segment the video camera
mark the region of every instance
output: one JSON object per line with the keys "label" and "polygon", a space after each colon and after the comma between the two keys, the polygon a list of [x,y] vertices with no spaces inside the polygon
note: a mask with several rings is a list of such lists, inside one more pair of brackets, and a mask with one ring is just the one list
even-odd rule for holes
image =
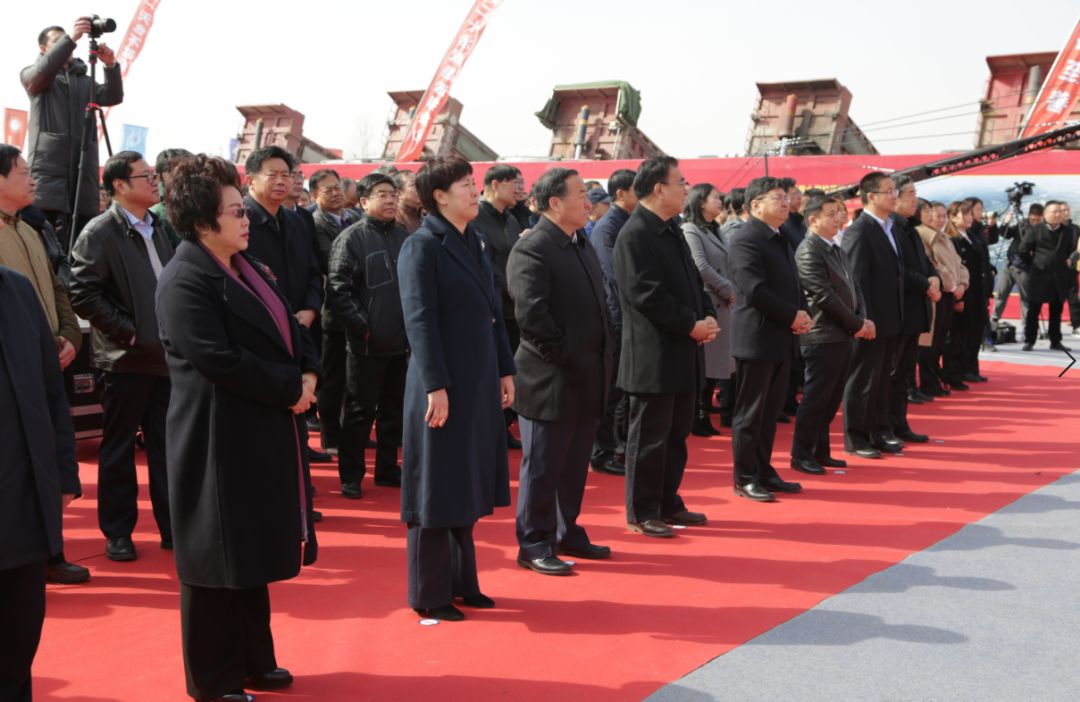
{"label": "video camera", "polygon": [[117,27],[115,20],[108,18],[101,18],[98,14],[89,16],[91,24],[91,30],[90,34],[93,39],[99,38],[104,34],[114,32]]}
{"label": "video camera", "polygon": [[1019,209],[1023,197],[1032,195],[1035,184],[1030,182],[1017,182],[1011,187],[1006,189],[1006,193],[1010,204]]}

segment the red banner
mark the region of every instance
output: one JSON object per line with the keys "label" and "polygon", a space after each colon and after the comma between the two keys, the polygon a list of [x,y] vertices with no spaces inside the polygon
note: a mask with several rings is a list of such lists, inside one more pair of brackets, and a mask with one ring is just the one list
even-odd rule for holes
{"label": "red banner", "polygon": [[4,143],[10,145],[14,146],[22,150],[25,140],[27,131],[28,115],[26,111],[16,109],[4,108]]}
{"label": "red banner", "polygon": [[[133,63],[141,52],[154,21],[156,10],[162,0],[142,0],[137,8],[134,16],[118,48],[115,52],[117,59],[121,64],[121,76],[126,79]],[[105,108],[106,116],[109,108]]]}
{"label": "red banner", "polygon": [[1029,115],[1021,138],[1035,136],[1061,127],[1069,120],[1069,116],[1080,98],[1080,21],[1079,19],[1070,37],[1056,59],[1041,89]]}
{"label": "red banner", "polygon": [[502,0],[476,0],[465,20],[443,58],[433,79],[416,109],[397,156],[397,162],[415,162],[422,153],[424,144],[438,114],[447,101],[453,81],[460,72],[465,62],[475,47],[486,26],[488,17],[500,4]]}

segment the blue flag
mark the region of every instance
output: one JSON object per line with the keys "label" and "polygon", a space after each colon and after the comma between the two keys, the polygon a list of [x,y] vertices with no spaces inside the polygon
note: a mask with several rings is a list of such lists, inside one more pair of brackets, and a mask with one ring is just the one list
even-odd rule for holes
{"label": "blue flag", "polygon": [[146,148],[148,128],[134,125],[123,124],[122,150],[134,151],[146,157]]}

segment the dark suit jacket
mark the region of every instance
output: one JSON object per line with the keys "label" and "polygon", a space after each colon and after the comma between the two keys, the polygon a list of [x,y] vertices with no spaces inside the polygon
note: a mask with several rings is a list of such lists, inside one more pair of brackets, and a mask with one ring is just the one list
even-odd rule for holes
{"label": "dark suit jacket", "polygon": [[893,232],[903,257],[904,285],[904,315],[901,333],[905,335],[914,335],[929,331],[932,318],[932,304],[927,294],[930,276],[941,278],[927,256],[925,247],[914,225],[904,218],[893,215]]}
{"label": "dark suit jacket", "polygon": [[1062,300],[1066,299],[1070,284],[1076,280],[1076,270],[1067,266],[1068,257],[1076,250],[1077,246],[1073,228],[1064,224],[1052,231],[1044,222],[1026,231],[1020,245],[1021,254],[1031,260],[1029,271],[1029,296],[1031,300],[1044,300],[1055,295]]}
{"label": "dark suit jacket", "polygon": [[624,391],[635,393],[677,394],[697,392],[704,379],[704,350],[688,335],[696,322],[716,313],[676,221],[664,221],[643,206],[638,205],[620,232],[615,244],[614,264],[623,318],[620,359],[617,383]]}
{"label": "dark suit jacket", "polygon": [[959,235],[950,238],[964,266],[969,271],[969,286],[963,298],[964,310],[961,314],[967,315],[980,308],[980,301],[986,298],[985,262],[979,244],[982,240],[976,236],[972,236],[970,241]]}
{"label": "dark suit jacket", "polygon": [[[841,244],[851,263],[854,277],[862,290],[866,304],[866,316],[875,323],[878,338],[899,336],[903,330],[904,274],[903,262],[890,243],[882,226],[870,215],[864,212],[844,233]],[[894,228],[894,239],[899,235]]]}
{"label": "dark suit jacket", "polygon": [[781,235],[785,238],[794,253],[806,236],[807,232],[807,226],[803,215],[795,211],[791,211],[788,218],[779,228]]}
{"label": "dark suit jacket", "polygon": [[860,288],[851,273],[850,264],[843,249],[810,232],[796,250],[795,258],[800,280],[814,324],[812,330],[798,339],[804,345],[850,341],[855,333],[861,329],[865,319],[865,302]]}
{"label": "dark suit jacket", "polygon": [[0,464],[0,528],[0,572],[45,559],[61,550],[61,494],[81,494],[76,457],[74,433],[53,335],[34,288],[27,277],[0,265],[0,375],[0,444],[5,452]]}
{"label": "dark suit jacket", "polygon": [[514,358],[518,369],[514,409],[523,416],[533,419],[562,422],[598,419],[602,416],[613,367],[613,341],[609,329],[601,269],[596,253],[584,236],[576,235],[576,243],[547,217],[541,217],[536,227],[511,250],[507,267],[507,280],[522,338]]}
{"label": "dark suit jacket", "polygon": [[[342,210],[341,215],[336,222],[331,215],[320,209],[316,209],[312,215],[314,224],[316,251],[320,270],[324,276],[328,274],[329,257],[333,242],[348,224],[340,224],[342,217],[346,215],[346,211]],[[355,220],[350,219],[349,223]]]}
{"label": "dark suit jacket", "polygon": [[291,307],[291,313],[306,309],[319,311],[322,305],[323,293],[323,283],[311,235],[300,215],[283,207],[279,208],[276,218],[250,197],[246,197],[244,203],[251,211],[249,246],[246,253],[268,266],[276,278],[276,283],[285,296]]}
{"label": "dark suit jacket", "polygon": [[728,265],[737,293],[732,318],[732,355],[738,359],[768,360],[782,362],[798,357],[798,340],[790,328],[799,310],[807,308],[801,292],[793,251],[785,238],[758,219],[750,217],[744,225],[730,231],[728,237]]}

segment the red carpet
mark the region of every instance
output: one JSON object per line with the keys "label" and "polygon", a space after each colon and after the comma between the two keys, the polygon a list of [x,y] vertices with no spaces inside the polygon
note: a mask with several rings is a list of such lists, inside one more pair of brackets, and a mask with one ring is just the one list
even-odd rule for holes
{"label": "red carpet", "polygon": [[[912,410],[912,425],[944,442],[912,447],[904,457],[852,462],[845,475],[800,476],[805,493],[762,506],[731,495],[730,436],[693,440],[683,493],[690,507],[709,514],[709,526],[684,530],[672,541],[649,539],[624,530],[623,479],[591,473],[582,521],[595,541],[613,547],[612,561],[578,563],[578,574],[567,579],[540,576],[516,567],[511,507],[480,523],[477,533],[482,588],[498,601],[498,610],[467,612],[469,621],[423,628],[405,605],[404,529],[398,519],[398,492],[372,487],[358,503],[337,497],[335,469],[317,467],[318,506],[327,517],[320,527],[320,562],[292,581],[271,586],[278,660],[298,677],[287,693],[258,697],[335,700],[637,700],[698,666],[1031,491],[1077,468],[1080,379],[1057,379],[1058,368],[984,364],[992,382]],[[180,652],[177,586],[168,556],[158,548],[148,503],[144,503],[135,540],[141,559],[124,565],[106,561],[94,515],[95,445],[81,446],[86,497],[72,505],[66,520],[68,556],[94,570],[86,586],[49,586],[47,622],[34,670],[37,698],[84,701],[185,700]],[[775,460],[785,476],[791,427],[782,425]]]}

